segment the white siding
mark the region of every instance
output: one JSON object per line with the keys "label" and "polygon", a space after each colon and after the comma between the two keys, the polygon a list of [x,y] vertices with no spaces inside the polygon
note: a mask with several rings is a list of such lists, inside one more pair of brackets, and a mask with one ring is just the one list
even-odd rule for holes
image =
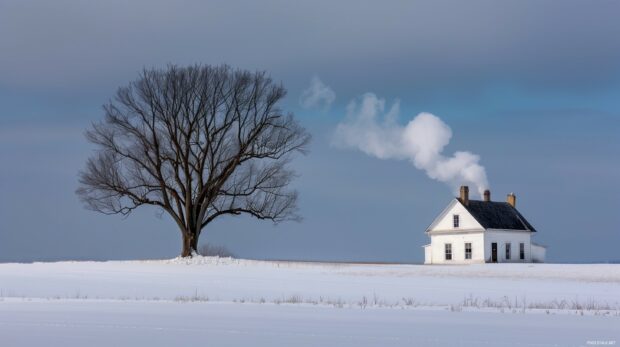
{"label": "white siding", "polygon": [[[430,264],[458,264],[479,263],[484,262],[484,240],[482,232],[459,232],[455,233],[435,234],[431,235],[431,242],[430,247],[425,247],[425,250],[430,249],[430,251],[425,251],[425,263]],[[449,242],[452,246],[452,260],[445,260],[445,244]],[[472,243],[472,259],[465,259],[465,243]],[[427,254],[430,258],[426,258]]]}
{"label": "white siding", "polygon": [[[454,199],[452,202],[440,217],[433,223],[429,229],[429,231],[444,231],[467,230],[483,230],[482,226],[478,223],[458,200]],[[459,216],[460,223],[459,228],[454,228],[453,223],[453,215],[458,214]]]}
{"label": "white siding", "polygon": [[[487,262],[491,262],[492,252],[492,243],[497,242],[497,248],[498,262],[531,262],[531,233],[527,231],[494,230],[490,229],[484,232],[485,255],[485,259]],[[519,243],[525,243],[525,259],[521,260],[519,256]],[[507,260],[505,256],[505,246],[507,243],[511,243],[511,259]]]}
{"label": "white siding", "polygon": [[546,253],[546,248],[543,246],[532,243],[531,246],[531,256],[532,262],[537,262],[541,263],[545,261]]}
{"label": "white siding", "polygon": [[423,246],[424,248],[425,255],[425,259],[424,263],[427,264],[431,264],[432,262],[432,249],[430,244]]}

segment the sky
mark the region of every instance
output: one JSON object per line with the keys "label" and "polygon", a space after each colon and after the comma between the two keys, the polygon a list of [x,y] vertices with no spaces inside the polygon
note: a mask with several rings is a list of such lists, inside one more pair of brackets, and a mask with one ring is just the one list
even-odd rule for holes
{"label": "sky", "polygon": [[180,233],[171,221],[150,208],[142,208],[127,218],[103,215],[84,209],[74,193],[78,185],[77,175],[94,148],[83,138],[84,130],[103,116],[102,105],[112,97],[117,88],[135,79],[141,69],[172,64],[228,64],[236,68],[266,71],[289,90],[283,104],[313,136],[309,155],[297,157],[292,164],[299,175],[293,184],[300,194],[299,206],[303,221],[274,224],[245,217],[221,218],[202,233],[201,241],[221,245],[243,258],[398,262],[417,263],[423,261],[423,246],[429,241],[424,231],[455,195],[455,179],[444,181],[428,177],[436,166],[421,165],[417,153],[393,151],[387,157],[355,136],[344,139],[340,129],[362,124],[361,137],[400,133],[421,113],[433,114],[451,133],[434,148],[435,163],[452,158],[457,151],[471,153],[475,164],[484,168],[493,200],[503,201],[510,191],[517,195],[517,207],[538,230],[533,241],[546,246],[549,262],[588,262],[619,261],[620,227],[620,101],[620,20],[620,2],[614,1],[356,1],[100,1],[1,1],[0,6],[0,261],[143,259],[176,257],[181,249]]}

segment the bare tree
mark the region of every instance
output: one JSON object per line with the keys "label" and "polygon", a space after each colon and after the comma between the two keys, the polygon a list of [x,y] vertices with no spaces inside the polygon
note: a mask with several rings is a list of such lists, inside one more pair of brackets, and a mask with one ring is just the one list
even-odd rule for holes
{"label": "bare tree", "polygon": [[236,71],[226,66],[209,66],[197,65],[188,67],[169,66],[163,70],[156,69],[144,70],[138,79],[127,86],[119,88],[114,98],[104,106],[105,118],[86,132],[87,139],[99,149],[87,162],[84,170],[80,172],[80,186],[76,192],[88,208],[102,213],[127,215],[140,206],[149,205],[158,207],[175,221],[182,234],[182,257],[191,256],[196,252],[200,232],[219,216],[247,214],[262,220],[269,220],[275,223],[286,220],[297,219],[297,192],[287,187],[296,174],[287,167],[295,152],[305,153],[311,136],[295,120],[292,114],[285,114],[277,105],[287,92],[282,85],[276,84],[263,72]]}

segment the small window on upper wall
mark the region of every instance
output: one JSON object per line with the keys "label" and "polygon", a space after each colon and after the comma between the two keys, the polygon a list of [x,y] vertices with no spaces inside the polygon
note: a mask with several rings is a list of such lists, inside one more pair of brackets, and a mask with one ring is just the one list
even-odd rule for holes
{"label": "small window on upper wall", "polygon": [[453,227],[455,228],[459,228],[460,224],[459,214],[458,216],[458,214],[454,214],[453,217]]}

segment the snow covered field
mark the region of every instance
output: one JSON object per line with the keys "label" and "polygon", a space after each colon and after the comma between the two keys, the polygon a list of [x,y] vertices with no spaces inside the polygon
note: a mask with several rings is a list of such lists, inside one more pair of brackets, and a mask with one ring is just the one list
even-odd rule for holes
{"label": "snow covered field", "polygon": [[217,346],[278,346],[477,345],[503,346],[583,346],[616,343],[620,338],[620,265],[490,264],[463,266],[380,265],[269,262],[198,257],[191,260],[106,262],[72,262],[17,264],[0,264],[0,346],[47,345],[80,346],[136,345],[161,346],[187,344],[203,344]]}

